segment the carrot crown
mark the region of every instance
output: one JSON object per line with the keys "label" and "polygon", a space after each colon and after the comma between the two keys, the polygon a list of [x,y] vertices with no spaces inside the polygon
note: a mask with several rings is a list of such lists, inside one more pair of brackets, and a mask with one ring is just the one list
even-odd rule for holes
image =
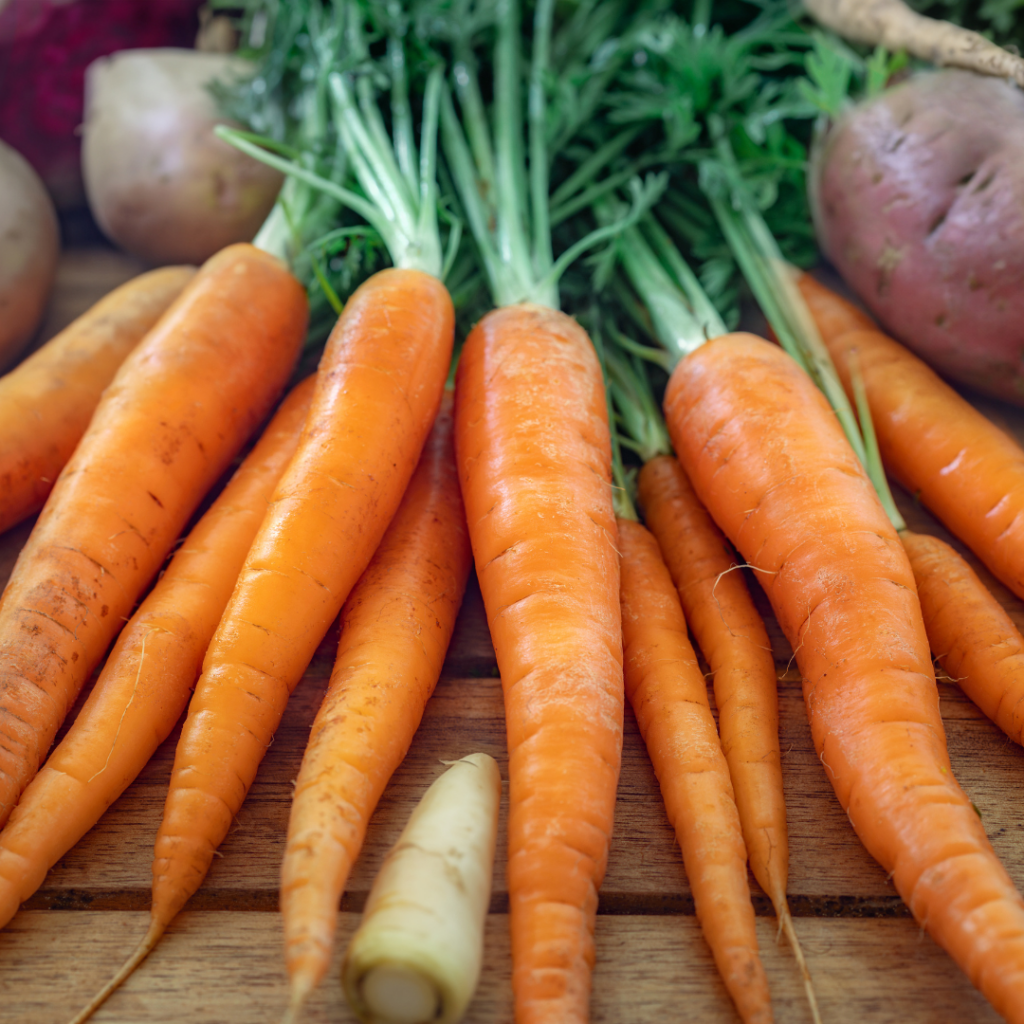
{"label": "carrot crown", "polygon": [[[453,92],[445,88],[441,98],[442,139],[446,157],[496,304],[507,305],[528,301],[557,309],[560,305],[558,281],[577,256],[634,223],[664,189],[663,178],[633,183],[633,207],[624,215],[579,239],[556,259],[553,254],[549,137],[564,146],[596,107],[608,73],[595,74],[579,99],[584,112],[552,130],[547,111],[546,90],[553,48],[554,0],[538,0],[534,15],[532,56],[526,80],[528,145],[523,144],[522,88],[523,72],[520,45],[520,14],[518,0],[508,0],[493,7],[496,36],[493,59],[493,128],[488,123],[469,36],[470,28],[459,31],[455,20]],[[586,185],[593,173],[633,138],[629,132],[598,151],[598,159],[583,166],[557,190],[560,220],[569,215],[574,194]],[[587,43],[595,51],[602,40],[590,38]],[[461,124],[456,109],[456,98],[463,114]],[[470,26],[469,5],[463,3]]]}
{"label": "carrot crown", "polygon": [[[356,0],[339,3],[344,15],[343,43],[326,78],[334,125],[346,155],[355,188],[321,176],[296,151],[259,137],[222,126],[215,129],[218,135],[252,156],[336,200],[362,217],[379,234],[397,267],[421,270],[443,279],[458,249],[462,227],[454,221],[448,240],[447,254],[443,252],[438,225],[437,150],[438,114],[443,72],[439,65],[428,72],[424,89],[419,154],[415,144],[404,40],[407,26],[405,18],[389,9],[386,15],[387,53],[383,64],[372,61],[364,27],[365,12]],[[378,108],[376,83],[384,76],[390,85],[391,135]]]}
{"label": "carrot crown", "polygon": [[[718,126],[715,158],[701,163],[701,185],[743,274],[783,348],[797,361],[821,389],[831,404],[850,443],[868,474],[891,522],[897,530],[905,529],[906,525],[895,504],[883,469],[866,398],[862,384],[856,394],[858,409],[855,415],[828,350],[796,283],[797,271],[786,260],[751,196],[724,131]],[[854,372],[855,385],[859,376]]]}

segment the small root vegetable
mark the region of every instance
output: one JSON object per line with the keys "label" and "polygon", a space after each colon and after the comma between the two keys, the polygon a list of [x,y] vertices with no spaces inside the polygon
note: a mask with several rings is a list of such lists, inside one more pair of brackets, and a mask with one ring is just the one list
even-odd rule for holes
{"label": "small root vegetable", "polygon": [[890,51],[905,50],[912,55],[940,66],[953,66],[1000,78],[1011,78],[1019,85],[1024,86],[1024,60],[990,41],[977,33],[942,20],[925,17],[913,11],[901,0],[804,0],[805,7],[820,23],[853,41],[886,47]]}
{"label": "small root vegetable", "polygon": [[361,924],[349,946],[342,965],[342,980],[347,998],[360,1020],[372,1024],[454,1024],[462,1018],[475,990],[482,963],[484,925],[489,903],[502,779],[493,757],[477,752],[455,762],[427,790],[379,872],[368,899]]}
{"label": "small root vegetable", "polygon": [[58,223],[53,204],[38,176],[26,160],[13,148],[0,141],[0,286],[0,371],[10,365],[21,352],[39,326],[55,275],[60,244]]}
{"label": "small root vegetable", "polygon": [[143,274],[115,289],[0,380],[0,533],[39,510],[90,421],[103,392],[130,351],[142,340],[196,272],[193,267],[168,267]]}
{"label": "small root vegetable", "polygon": [[102,230],[122,248],[150,263],[200,263],[230,243],[251,240],[270,211],[282,182],[282,175],[214,136],[213,127],[224,121],[205,85],[215,78],[244,73],[248,65],[233,55],[169,49],[122,51],[92,63],[86,74],[86,112],[83,130],[82,167],[90,206]]}

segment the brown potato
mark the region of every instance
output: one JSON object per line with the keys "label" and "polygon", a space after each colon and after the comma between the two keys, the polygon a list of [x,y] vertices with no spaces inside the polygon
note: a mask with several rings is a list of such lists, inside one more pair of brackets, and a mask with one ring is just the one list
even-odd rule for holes
{"label": "brown potato", "polygon": [[820,246],[885,329],[946,376],[1024,406],[1024,92],[1005,82],[959,70],[921,73],[847,114],[829,130],[813,160],[811,179],[812,204]]}
{"label": "brown potato", "polygon": [[39,325],[54,278],[60,244],[58,223],[53,204],[39,177],[28,163],[16,150],[0,141],[0,371],[9,367],[27,344]]}
{"label": "brown potato", "polygon": [[205,86],[210,80],[244,72],[250,66],[232,55],[173,49],[125,50],[91,63],[86,74],[86,115],[83,130],[82,169],[90,206],[100,227],[116,244],[151,264],[201,263],[227,244],[252,240],[271,208],[281,184],[281,175],[212,135],[213,126],[224,122]]}

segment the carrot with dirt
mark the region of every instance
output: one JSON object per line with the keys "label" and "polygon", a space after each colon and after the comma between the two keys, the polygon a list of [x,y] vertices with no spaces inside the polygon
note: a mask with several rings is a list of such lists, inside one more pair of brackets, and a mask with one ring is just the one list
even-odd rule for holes
{"label": "carrot with dirt", "polygon": [[[558,282],[565,268],[587,247],[619,232],[628,219],[581,239],[555,260],[552,252],[545,87],[550,84],[554,5],[546,0],[536,7],[528,79],[528,140],[522,139],[519,6],[513,2],[498,7],[494,56],[493,123],[488,125],[477,73],[466,46],[457,41],[453,78],[464,118],[461,125],[448,93],[441,108],[445,154],[497,308],[478,322],[464,344],[457,369],[455,421],[457,458],[473,553],[504,691],[509,757],[508,877],[514,1011],[517,1022],[575,1024],[587,1020],[598,892],[606,867],[620,761],[624,702],[616,525],[611,497],[611,449],[601,368],[590,339],[577,322],[560,311]],[[655,197],[651,190],[637,198],[640,210]]]}
{"label": "carrot with dirt", "polygon": [[142,343],[128,356],[103,396],[88,429],[59,478],[15,566],[0,605],[0,825],[43,760],[62,720],[195,508],[272,406],[290,373],[304,335],[307,308],[304,290],[279,260],[246,244],[227,248],[205,264]]}
{"label": "carrot with dirt", "polygon": [[860,385],[853,388],[861,420],[858,427],[818,332],[737,169],[725,139],[719,139],[720,160],[704,169],[702,183],[731,247],[777,335],[828,388],[828,401],[791,357],[756,338],[739,336],[729,347],[716,340],[676,367],[665,394],[666,421],[681,461],[708,510],[758,574],[800,668],[814,743],[841,804],[868,850],[887,871],[914,916],[1009,1022],[1024,1022],[1024,901],[993,851],[975,810],[952,776],[914,572],[898,531],[902,522],[885,482],[866,398]]}
{"label": "carrot with dirt", "polygon": [[392,774],[404,759],[438,679],[461,603],[472,560],[453,451],[452,395],[449,391],[397,512],[373,558],[344,606],[338,652],[327,691],[315,720],[296,783],[282,868],[281,905],[291,995],[288,1020],[297,1020],[302,1004],[329,968],[340,900],[350,871],[360,851],[370,817]]}
{"label": "carrot with dirt", "polygon": [[[606,346],[606,368],[621,441],[639,455],[643,464],[637,477],[637,492],[648,528],[655,535],[681,601],[686,620],[712,671],[722,747],[727,762],[746,851],[753,873],[770,898],[801,972],[813,1020],[820,1020],[811,977],[790,914],[787,897],[789,850],[779,742],[777,678],[771,644],[730,546],[699,500],[675,457],[645,370],[637,359],[638,353],[664,363],[663,354],[643,348],[612,326],[612,345]],[[680,354],[697,349],[706,339],[727,333],[724,324],[682,256],[653,217],[646,217],[639,227],[626,230],[618,251],[623,270],[650,314],[650,326],[666,351]],[[749,895],[741,899],[736,884],[716,908],[718,918],[741,917],[749,906]],[[726,963],[727,932],[702,921],[702,928],[721,968]],[[722,972],[741,1014],[757,1012],[738,976]],[[608,217],[607,207],[597,207],[601,220]],[[762,1004],[771,1011],[766,988]]]}
{"label": "carrot with dirt", "polygon": [[[364,194],[378,196],[379,206],[301,166],[260,149],[241,133],[225,130],[223,136],[284,172],[323,190],[365,217],[384,239],[396,265],[366,280],[349,298],[323,352],[307,424],[295,454],[278,485],[206,655],[177,748],[163,818],[155,843],[150,924],[137,950],[75,1020],[84,1021],[140,964],[202,881],[254,779],[291,695],[319,644],[372,557],[400,503],[439,408],[452,354],[455,313],[442,281],[442,252],[436,216],[435,146],[440,70],[430,76],[426,89],[419,170],[409,161],[416,148],[403,133],[409,122],[396,118],[399,156],[384,145],[369,105],[375,101],[370,77],[335,73],[329,78],[338,130],[351,153]],[[359,5],[350,4],[349,46],[362,48]],[[410,188],[405,171],[416,175],[417,189]]]}
{"label": "carrot with dirt", "polygon": [[277,481],[295,449],[308,409],[314,380],[310,377],[291,392],[253,449],[216,500],[175,553],[159,580],[121,633],[77,719],[22,795],[0,836],[0,927],[7,924],[18,908],[41,884],[47,872],[98,820],[142,770],[183,713],[201,668],[202,660]]}
{"label": "carrot with dirt", "polygon": [[147,272],[115,289],[0,380],[0,533],[41,509],[58,476],[84,432],[104,390],[129,352],[136,346],[175,299],[195,272],[191,267],[167,267]]}

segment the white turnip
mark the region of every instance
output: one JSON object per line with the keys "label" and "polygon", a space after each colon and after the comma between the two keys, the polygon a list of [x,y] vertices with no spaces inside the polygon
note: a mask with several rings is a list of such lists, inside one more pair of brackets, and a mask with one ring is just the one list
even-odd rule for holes
{"label": "white turnip", "polygon": [[212,127],[227,120],[220,116],[206,85],[212,80],[246,73],[250,66],[232,55],[173,49],[125,50],[94,62],[87,71],[82,160],[84,179],[91,209],[102,230],[121,247],[151,264],[200,263],[229,243],[252,240],[270,210],[282,182],[278,172],[254,160],[214,136]]}

